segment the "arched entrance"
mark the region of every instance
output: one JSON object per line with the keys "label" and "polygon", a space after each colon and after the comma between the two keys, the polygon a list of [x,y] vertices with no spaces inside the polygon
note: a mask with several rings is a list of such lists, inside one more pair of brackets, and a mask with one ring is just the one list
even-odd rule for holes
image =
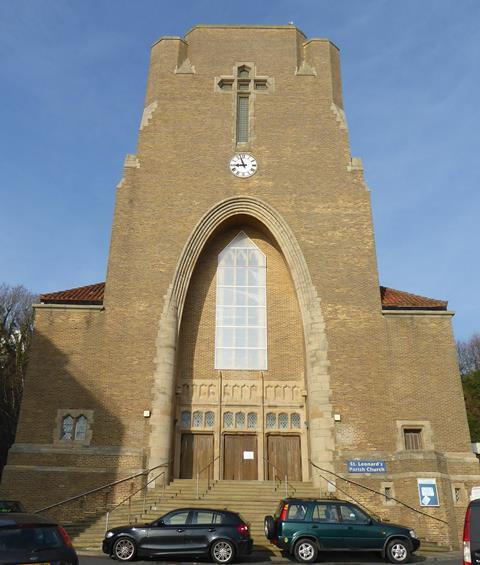
{"label": "arched entrance", "polygon": [[[331,467],[334,447],[327,355],[327,348],[324,323],[319,300],[310,276],[305,259],[293,234],[284,219],[270,206],[261,200],[250,197],[236,197],[222,201],[205,214],[193,231],[183,250],[171,285],[165,300],[165,304],[160,321],[157,342],[156,370],[154,379],[150,441],[150,466],[172,459],[175,450],[174,427],[175,394],[182,391],[176,390],[176,360],[181,320],[186,302],[187,292],[197,263],[208,242],[224,223],[233,218],[250,217],[260,224],[276,244],[284,257],[298,301],[304,338],[305,377],[307,400],[305,425],[308,430],[308,450],[310,458],[324,467]],[[307,479],[308,464],[302,478]],[[276,451],[272,443],[271,451]]]}

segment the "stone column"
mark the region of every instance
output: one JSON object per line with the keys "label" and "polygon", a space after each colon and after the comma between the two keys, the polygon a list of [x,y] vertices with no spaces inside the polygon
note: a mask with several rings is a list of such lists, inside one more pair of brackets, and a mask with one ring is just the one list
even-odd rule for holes
{"label": "stone column", "polygon": [[[173,424],[175,404],[175,362],[178,328],[178,317],[177,308],[167,295],[165,307],[160,320],[156,346],[157,355],[155,361],[156,366],[152,390],[152,412],[150,420],[149,459],[149,468],[171,461],[173,457]],[[167,481],[170,480],[171,463],[165,467]],[[152,473],[151,478],[162,471],[159,469]]]}

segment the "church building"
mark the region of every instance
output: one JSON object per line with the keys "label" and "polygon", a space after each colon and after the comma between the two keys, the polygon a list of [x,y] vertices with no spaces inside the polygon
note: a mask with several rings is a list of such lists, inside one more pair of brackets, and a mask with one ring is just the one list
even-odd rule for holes
{"label": "church building", "polygon": [[[309,39],[295,26],[197,25],[182,38],[167,36],[154,43],[136,153],[127,156],[117,189],[106,281],[43,295],[35,308],[35,333],[15,444],[11,448],[1,483],[1,494],[21,500],[31,511],[164,463],[170,479],[193,478],[210,465],[215,480],[312,481],[323,495],[358,498],[383,515],[416,527],[422,536],[443,545],[456,546],[471,485],[480,484],[478,461],[472,453],[448,303],[379,285],[370,196],[360,159],[350,155],[348,128],[343,105],[338,48],[328,39]],[[362,490],[343,479],[359,482],[381,493],[384,497]],[[433,517],[416,515],[394,498]]]}

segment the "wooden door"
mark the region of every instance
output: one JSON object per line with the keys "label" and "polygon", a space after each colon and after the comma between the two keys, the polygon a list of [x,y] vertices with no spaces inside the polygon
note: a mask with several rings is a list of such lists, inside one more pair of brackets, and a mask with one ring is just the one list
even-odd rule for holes
{"label": "wooden door", "polygon": [[[275,472],[283,482],[286,473],[288,476],[288,480],[302,481],[301,456],[301,450],[300,437],[293,435],[276,435],[272,434],[267,436],[268,465],[268,470],[267,475],[269,480],[273,480]],[[272,463],[275,466],[276,470],[272,467]]]}
{"label": "wooden door", "polygon": [[214,447],[213,434],[201,434],[183,433],[181,439],[180,477],[188,480],[188,478],[196,478],[197,472],[200,472],[200,478],[207,478],[208,470],[206,468],[213,460]]}
{"label": "wooden door", "polygon": [[228,434],[224,436],[224,474],[223,478],[226,480],[257,480],[258,476],[257,445],[257,439],[256,435],[238,435]]}

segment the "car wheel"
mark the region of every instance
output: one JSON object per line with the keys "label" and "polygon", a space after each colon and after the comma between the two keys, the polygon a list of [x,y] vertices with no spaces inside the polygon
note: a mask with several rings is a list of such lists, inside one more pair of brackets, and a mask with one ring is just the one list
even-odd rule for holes
{"label": "car wheel", "polygon": [[271,516],[265,516],[264,521],[264,529],[265,537],[270,540],[274,538],[275,534],[275,521],[273,517]]}
{"label": "car wheel", "polygon": [[135,558],[136,552],[136,546],[135,542],[131,539],[127,537],[121,537],[115,541],[112,552],[112,556],[120,561],[131,561]]}
{"label": "car wheel", "polygon": [[316,545],[312,540],[306,539],[300,539],[296,544],[294,550],[294,555],[296,560],[301,563],[312,563],[316,561],[318,556],[318,549]]}
{"label": "car wheel", "polygon": [[221,564],[227,564],[231,563],[234,559],[235,555],[235,549],[233,545],[230,541],[226,540],[218,540],[213,543],[211,550],[211,556],[214,562]]}
{"label": "car wheel", "polygon": [[386,556],[389,562],[399,564],[403,563],[407,563],[410,559],[411,555],[411,551],[409,545],[405,540],[400,539],[396,539],[389,542],[386,549]]}

